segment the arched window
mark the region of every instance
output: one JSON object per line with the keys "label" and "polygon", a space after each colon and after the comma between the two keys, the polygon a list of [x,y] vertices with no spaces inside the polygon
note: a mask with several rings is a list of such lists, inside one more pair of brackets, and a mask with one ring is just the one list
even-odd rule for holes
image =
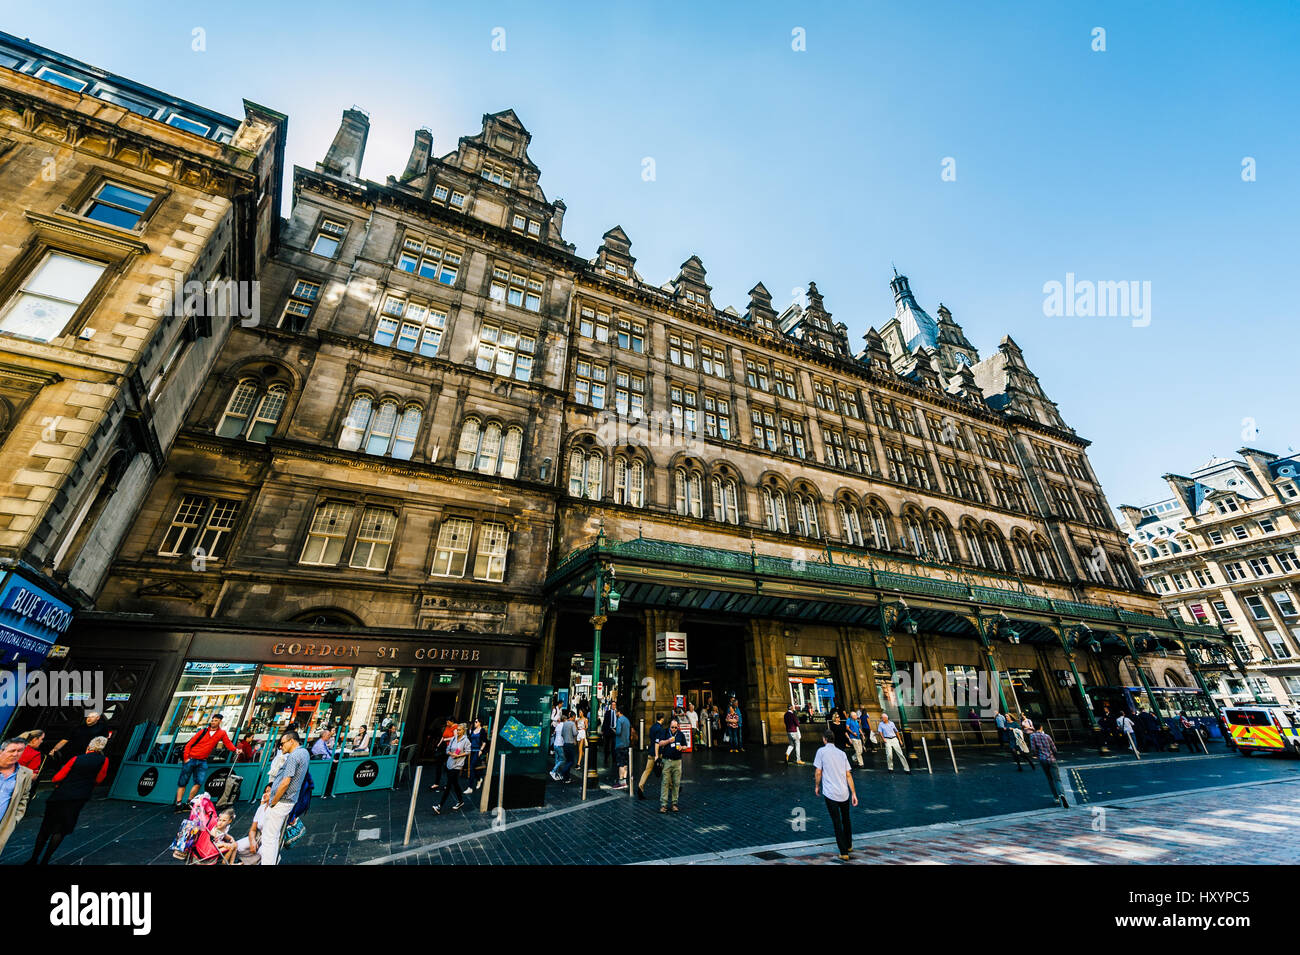
{"label": "arched window", "polygon": [[377,455],[386,454],[390,447],[396,424],[398,413],[398,403],[393,400],[386,400],[381,402],[372,417],[364,445],[366,453]]}
{"label": "arched window", "polygon": [[603,497],[603,457],[596,451],[586,452],[580,449],[574,449],[570,456],[570,471],[569,492],[572,496],[598,500]]}
{"label": "arched window", "polygon": [[719,522],[731,524],[739,524],[738,499],[737,483],[732,479],[726,479],[714,476],[711,481],[711,488],[713,503],[714,519]]}
{"label": "arched window", "polygon": [[1038,539],[1034,541],[1033,548],[1037,568],[1039,575],[1046,578],[1053,579],[1057,576],[1055,562],[1047,545],[1044,541]]}
{"label": "arched window", "polygon": [[908,549],[918,557],[928,557],[928,552],[925,536],[925,532],[920,519],[914,514],[905,514],[904,523]]}
{"label": "arched window", "polygon": [[466,419],[462,427],[461,438],[458,447],[455,465],[458,469],[472,469],[476,461],[481,434],[481,421],[477,418],[472,417]]}
{"label": "arched window", "polygon": [[871,546],[880,550],[887,550],[891,547],[888,529],[888,522],[885,512],[878,507],[873,506],[867,509],[870,517],[871,541]]}
{"label": "arched window", "polygon": [[838,507],[843,537],[846,543],[852,546],[863,546],[863,537],[860,514],[856,506],[840,502]]}
{"label": "arched window", "polygon": [[373,455],[390,455],[395,458],[409,460],[413,453],[422,418],[422,412],[418,405],[410,404],[399,410],[399,403],[393,399],[386,399],[375,406],[373,396],[360,392],[353,400],[343,424],[338,448],[351,451],[360,450]]}
{"label": "arched window", "polygon": [[789,532],[788,516],[785,495],[781,490],[765,487],[763,493],[765,516],[766,529],[785,533]]}
{"label": "arched window", "polygon": [[1034,564],[1032,559],[1028,540],[1022,535],[1013,535],[1013,546],[1017,563],[1022,572],[1032,574],[1034,573]]}
{"label": "arched window", "polygon": [[800,494],[795,494],[794,501],[797,530],[800,535],[815,538],[820,536],[819,521],[818,523],[816,504],[813,498]]}
{"label": "arched window", "polygon": [[514,427],[504,430],[501,425],[491,421],[485,428],[477,417],[470,417],[465,420],[457,450],[455,467],[466,470],[474,470],[486,474],[497,474],[509,478],[518,477],[523,439],[522,428]]}
{"label": "arched window", "polygon": [[702,493],[702,477],[698,471],[688,471],[684,468],[676,468],[674,474],[675,507],[678,514],[692,516],[697,518],[702,517],[703,510]]}
{"label": "arched window", "polygon": [[522,454],[523,436],[523,430],[518,427],[511,427],[506,431],[502,447],[501,461],[499,471],[500,475],[507,478],[514,478],[518,476]]}
{"label": "arched window", "polygon": [[243,437],[252,442],[263,443],[275,430],[281,416],[288,394],[287,386],[280,384],[272,384],[263,391],[257,379],[247,378],[240,381],[232,392],[216,430],[217,436],[233,438]]}
{"label": "arched window", "polygon": [[962,528],[962,534],[970,562],[979,567],[986,566],[985,559],[979,533],[972,527],[968,526]]}
{"label": "arched window", "polygon": [[947,526],[938,517],[932,517],[929,522],[930,537],[935,557],[942,562],[952,563],[952,554]]}
{"label": "arched window", "polygon": [[983,535],[984,548],[990,568],[1000,571],[1007,570],[1005,555],[1001,540],[992,530],[986,529]]}
{"label": "arched window", "polygon": [[644,465],[642,461],[634,459],[630,461],[622,455],[615,458],[615,484],[614,489],[615,503],[639,507],[644,507]]}

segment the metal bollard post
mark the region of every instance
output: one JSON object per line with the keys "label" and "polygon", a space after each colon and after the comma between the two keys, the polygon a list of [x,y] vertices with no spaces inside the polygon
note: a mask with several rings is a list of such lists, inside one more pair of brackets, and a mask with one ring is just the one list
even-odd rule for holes
{"label": "metal bollard post", "polygon": [[921,739],[923,746],[927,768],[930,774],[933,774],[933,771],[928,750],[928,745],[925,737],[923,735]]}
{"label": "metal bollard post", "polygon": [[504,811],[504,793],[506,754],[502,754],[500,760],[500,773],[498,791],[498,808]]}
{"label": "metal bollard post", "polygon": [[645,735],[644,718],[639,719],[639,734],[638,738],[640,743],[640,747],[643,751],[646,748],[645,743]]}
{"label": "metal bollard post", "polygon": [[950,737],[948,737],[947,742],[954,769],[955,774],[959,773],[958,767],[955,758],[952,742]]}
{"label": "metal bollard post", "polygon": [[1208,749],[1206,745],[1205,739],[1199,726],[1194,728],[1196,735],[1198,741],[1202,747],[1204,755],[1208,755]]}
{"label": "metal bollard post", "polygon": [[408,811],[408,816],[405,829],[405,833],[403,845],[409,845],[416,807],[416,802],[420,788],[423,765],[417,765],[413,781],[412,794]]}
{"label": "metal bollard post", "polygon": [[591,747],[588,745],[583,748],[583,758],[582,773],[583,779],[581,800],[585,801],[587,797],[588,779],[588,765]]}
{"label": "metal bollard post", "polygon": [[762,744],[765,749],[768,744],[768,734],[766,720],[761,720],[762,736]]}
{"label": "metal bollard post", "polygon": [[1134,739],[1133,733],[1130,730],[1126,735],[1129,741],[1134,754],[1137,759],[1141,760],[1140,752],[1139,752]]}

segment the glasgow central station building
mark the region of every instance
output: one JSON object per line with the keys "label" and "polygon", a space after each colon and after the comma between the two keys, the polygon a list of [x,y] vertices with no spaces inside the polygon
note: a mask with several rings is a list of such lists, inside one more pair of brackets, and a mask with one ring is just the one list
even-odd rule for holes
{"label": "glasgow central station building", "polygon": [[689,254],[674,278],[659,285],[639,274],[630,234],[614,224],[589,256],[563,238],[564,201],[546,197],[528,152],[531,135],[511,109],[484,116],[482,130],[440,150],[418,130],[405,169],[381,182],[360,178],[370,119],[349,108],[322,162],[293,170],[292,211],[260,265],[259,321],[234,322],[97,592],[64,594],[76,609],[66,666],[109,670],[120,762],[114,795],[168,800],[182,742],[214,711],[228,728],[261,740],[289,719],[306,726],[343,725],[350,739],[393,721],[398,739],[353,755],[371,765],[339,776],[334,791],[393,783],[400,763],[429,750],[446,717],[475,717],[487,683],[504,679],[553,685],[568,701],[615,694],[636,723],[679,703],[740,705],[749,741],[781,737],[786,707],[886,709],[915,733],[956,739],[969,707],[897,698],[890,673],[920,669],[959,681],[996,673],[993,705],[1052,721],[1056,733],[1086,734],[1096,719],[1085,689],[1132,682],[1193,687],[1232,662],[1221,630],[1169,618],[1142,584],[1085,453],[1089,443],[1068,427],[1010,336],[982,357],[945,306],[926,311],[903,274],[858,302],[873,325],[856,348],[815,284],[784,306],[756,281],[743,308],[715,304],[702,258]]}

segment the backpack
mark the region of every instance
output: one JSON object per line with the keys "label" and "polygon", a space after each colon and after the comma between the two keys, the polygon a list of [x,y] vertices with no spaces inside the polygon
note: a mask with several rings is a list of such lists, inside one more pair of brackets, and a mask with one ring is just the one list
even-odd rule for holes
{"label": "backpack", "polygon": [[305,772],[298,797],[290,813],[290,819],[296,819],[308,810],[314,788],[314,784],[309,769]]}

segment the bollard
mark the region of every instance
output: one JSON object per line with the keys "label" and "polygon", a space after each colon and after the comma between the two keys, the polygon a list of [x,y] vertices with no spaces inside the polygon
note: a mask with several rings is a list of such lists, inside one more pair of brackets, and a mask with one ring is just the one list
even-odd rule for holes
{"label": "bollard", "polygon": [[1133,733],[1129,730],[1126,734],[1131,747],[1136,758],[1140,760],[1141,758],[1134,739]]}
{"label": "bollard", "polygon": [[505,777],[506,754],[502,754],[500,761],[500,772],[498,790],[498,806],[504,813],[504,789]]}
{"label": "bollard", "polygon": [[406,825],[403,845],[409,845],[416,807],[416,802],[420,788],[423,765],[417,765],[413,781],[413,785],[412,792]]}
{"label": "bollard", "polygon": [[950,737],[948,737],[947,742],[954,769],[955,774],[959,773],[958,767],[955,758],[952,742]]}
{"label": "bollard", "polygon": [[1199,726],[1194,728],[1196,735],[1198,741],[1202,747],[1204,754],[1208,756],[1208,749],[1200,727]]}
{"label": "bollard", "polygon": [[645,748],[645,737],[644,718],[639,719],[639,734],[638,739],[640,743],[640,747],[643,751]]}
{"label": "bollard", "polygon": [[581,800],[585,801],[587,797],[588,781],[588,765],[591,746],[584,746],[582,772],[583,779]]}
{"label": "bollard", "polygon": [[637,779],[635,772],[635,750],[629,746],[628,755],[628,774],[627,778],[629,798],[635,798],[636,781]]}
{"label": "bollard", "polygon": [[922,741],[927,768],[930,774],[933,774],[933,771],[928,750],[928,745],[924,736],[920,737]]}
{"label": "bollard", "polygon": [[768,734],[766,720],[761,721],[762,733],[762,744],[765,749],[768,744]]}

